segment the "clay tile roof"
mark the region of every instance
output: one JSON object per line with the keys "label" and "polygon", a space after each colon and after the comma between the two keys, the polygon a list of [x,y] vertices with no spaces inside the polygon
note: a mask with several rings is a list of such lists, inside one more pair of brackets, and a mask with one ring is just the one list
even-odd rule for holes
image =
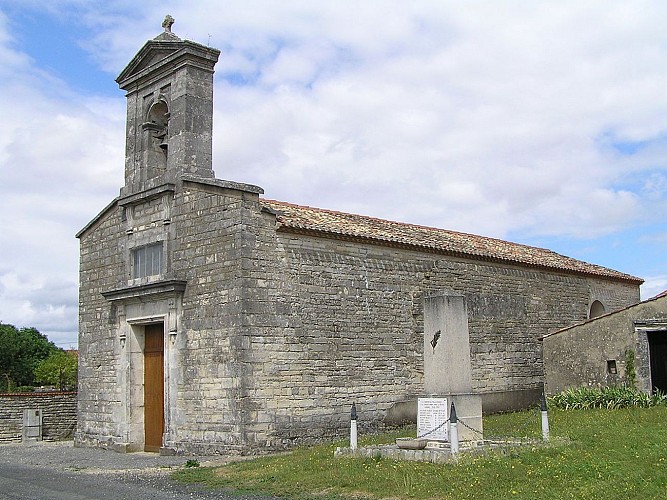
{"label": "clay tile roof", "polygon": [[298,205],[272,200],[260,199],[261,203],[276,214],[279,230],[363,241],[391,246],[400,246],[426,251],[482,260],[513,263],[574,273],[590,275],[641,284],[642,279],[610,269],[564,256],[549,250],[509,242],[493,238],[435,228],[396,222],[358,215]]}

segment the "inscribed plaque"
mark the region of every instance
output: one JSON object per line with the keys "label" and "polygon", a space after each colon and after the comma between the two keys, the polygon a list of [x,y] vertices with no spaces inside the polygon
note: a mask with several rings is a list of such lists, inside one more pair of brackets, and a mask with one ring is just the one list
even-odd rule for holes
{"label": "inscribed plaque", "polygon": [[417,437],[432,440],[448,440],[448,427],[447,422],[449,417],[448,398],[418,398]]}

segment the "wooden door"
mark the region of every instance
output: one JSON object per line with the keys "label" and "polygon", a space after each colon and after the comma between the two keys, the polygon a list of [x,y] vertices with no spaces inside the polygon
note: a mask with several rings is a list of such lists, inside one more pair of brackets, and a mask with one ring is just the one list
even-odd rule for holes
{"label": "wooden door", "polygon": [[145,326],[144,373],[144,405],[145,451],[158,452],[162,445],[162,437],[164,430],[164,347],[163,340],[164,325],[160,323]]}

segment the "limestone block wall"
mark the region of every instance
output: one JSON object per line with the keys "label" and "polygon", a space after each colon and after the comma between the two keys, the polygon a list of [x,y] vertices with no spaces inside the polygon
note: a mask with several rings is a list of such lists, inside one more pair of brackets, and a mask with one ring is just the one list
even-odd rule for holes
{"label": "limestone block wall", "polygon": [[[378,427],[386,411],[397,401],[414,398],[423,393],[423,297],[435,292],[465,295],[468,306],[474,391],[482,393],[519,391],[540,387],[543,379],[540,337],[550,331],[586,319],[590,295],[603,289],[609,308],[618,308],[638,301],[637,286],[508,265],[471,261],[387,247],[284,233],[272,237],[270,228],[258,235],[259,247],[265,237],[267,252],[257,252],[255,268],[264,274],[263,288],[255,289],[256,313],[250,308],[247,315],[254,332],[249,339],[254,386],[248,388],[253,407],[258,407],[256,440],[264,432],[273,446],[287,445],[300,440],[314,439],[345,431],[352,402],[357,402],[361,426]],[[268,317],[261,312],[271,303],[280,314]],[[276,316],[285,323],[274,327]]]}
{"label": "limestone block wall", "polygon": [[246,228],[252,225],[252,214],[257,214],[257,195],[245,197],[241,192],[187,182],[182,192],[176,193],[173,222],[176,236],[174,243],[173,266],[174,274],[188,281],[183,298],[183,311],[176,347],[179,356],[178,381],[174,402],[177,406],[177,420],[174,426],[174,441],[170,445],[176,449],[209,451],[223,448],[232,451],[246,448],[244,430],[245,425],[252,417],[245,408],[246,388],[249,380],[253,375],[246,360],[248,346],[243,335],[246,287],[244,272],[247,247],[253,243],[247,239]]}
{"label": "limestone block wall", "polygon": [[49,441],[72,439],[77,422],[76,397],[76,392],[65,392],[62,393],[0,394],[0,442],[21,442],[23,431],[23,409],[37,409],[42,410],[42,435],[44,440]]}
{"label": "limestone block wall", "polygon": [[171,203],[160,204],[155,197],[131,203],[124,215],[121,207],[112,206],[81,236],[80,347],[80,395],[79,412],[81,424],[77,437],[79,444],[104,445],[122,444],[142,431],[133,428],[142,424],[142,404],[132,395],[142,391],[126,386],[141,384],[141,357],[124,356],[124,350],[135,343],[134,328],[129,330],[127,346],[120,342],[120,335],[127,310],[152,311],[161,298],[146,297],[135,303],[125,305],[123,314],[101,294],[113,289],[141,285],[145,280],[130,279],[129,257],[132,248],[159,240],[164,241],[166,269],[161,279],[180,279],[187,283],[182,299],[176,331],[169,335],[165,356],[169,356],[169,425],[167,446],[182,451],[186,449],[191,452],[247,449],[244,425],[253,418],[248,407],[245,389],[253,374],[247,361],[249,335],[244,334],[247,285],[244,269],[248,266],[248,247],[254,244],[246,228],[253,226],[253,218],[261,219],[256,195],[203,184],[187,182],[176,187]]}
{"label": "limestone block wall", "polygon": [[82,442],[93,437],[96,441],[111,442],[119,435],[117,414],[119,397],[118,372],[118,340],[112,333],[116,312],[110,303],[103,298],[102,293],[119,285],[126,276],[124,262],[124,238],[120,210],[114,203],[98,221],[80,239],[79,343],[79,385],[78,411],[80,424],[77,437]]}
{"label": "limestone block wall", "polygon": [[[265,408],[258,417],[269,429],[271,445],[288,446],[296,442],[337,435],[348,424],[350,407],[354,401],[360,412],[361,429],[377,426],[385,409],[409,392],[413,394],[422,383],[423,375],[419,321],[415,317],[415,291],[412,282],[402,280],[401,269],[406,272],[410,264],[378,267],[368,257],[368,253],[378,249],[361,245],[343,246],[341,253],[326,250],[327,241],[297,238],[293,241],[279,239],[273,246],[279,250],[267,255],[280,277],[275,289],[263,291],[279,307],[284,325],[278,328],[264,324],[262,314],[250,316],[257,334],[250,338],[252,355],[256,369],[256,388],[252,394],[257,406]],[[265,269],[271,262],[264,262],[256,267]]]}

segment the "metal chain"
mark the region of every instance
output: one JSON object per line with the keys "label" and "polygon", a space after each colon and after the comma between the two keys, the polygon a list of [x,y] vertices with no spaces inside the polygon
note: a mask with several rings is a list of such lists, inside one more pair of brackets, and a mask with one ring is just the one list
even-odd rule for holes
{"label": "metal chain", "polygon": [[483,432],[480,431],[471,427],[464,422],[463,420],[459,419],[457,419],[457,424],[459,424],[459,423],[469,430],[483,437]]}
{"label": "metal chain", "polygon": [[445,425],[450,421],[450,418],[448,418],[442,423],[433,429],[421,435],[418,435],[417,438],[418,439],[425,437],[433,433],[441,428]]}
{"label": "metal chain", "polygon": [[[451,417],[433,429],[421,435],[417,436],[417,440],[418,439],[425,437],[433,433],[438,430],[451,421]],[[457,419],[457,424],[459,423],[476,434],[483,436],[483,433],[480,431],[471,427],[461,420],[462,419]]]}
{"label": "metal chain", "polygon": [[[516,430],[516,432],[520,432],[525,428],[532,422],[534,422],[534,414],[541,411],[539,407],[529,412],[525,420]],[[417,439],[423,438],[435,432],[450,422],[451,418],[450,417],[433,429],[421,435],[417,435]],[[469,430],[476,434],[476,435],[483,436],[483,432],[473,428],[468,425],[460,419],[457,418],[457,424],[459,423]],[[495,437],[501,437],[500,435]]]}
{"label": "metal chain", "polygon": [[532,412],[529,412],[527,417],[523,424],[516,431],[520,431],[527,427],[532,421],[534,423],[533,417],[534,419],[534,414],[538,414],[540,413],[540,409],[538,406],[537,408],[533,408]]}
{"label": "metal chain", "polygon": [[[523,423],[516,429],[516,433],[520,432],[524,429],[530,424],[535,422],[534,417],[536,413],[540,414],[540,407],[531,409],[533,411],[529,411],[527,416]],[[501,438],[504,436],[493,436],[496,438]],[[522,438],[511,437],[514,439],[517,439],[521,440]],[[503,437],[508,437],[507,435]]]}

